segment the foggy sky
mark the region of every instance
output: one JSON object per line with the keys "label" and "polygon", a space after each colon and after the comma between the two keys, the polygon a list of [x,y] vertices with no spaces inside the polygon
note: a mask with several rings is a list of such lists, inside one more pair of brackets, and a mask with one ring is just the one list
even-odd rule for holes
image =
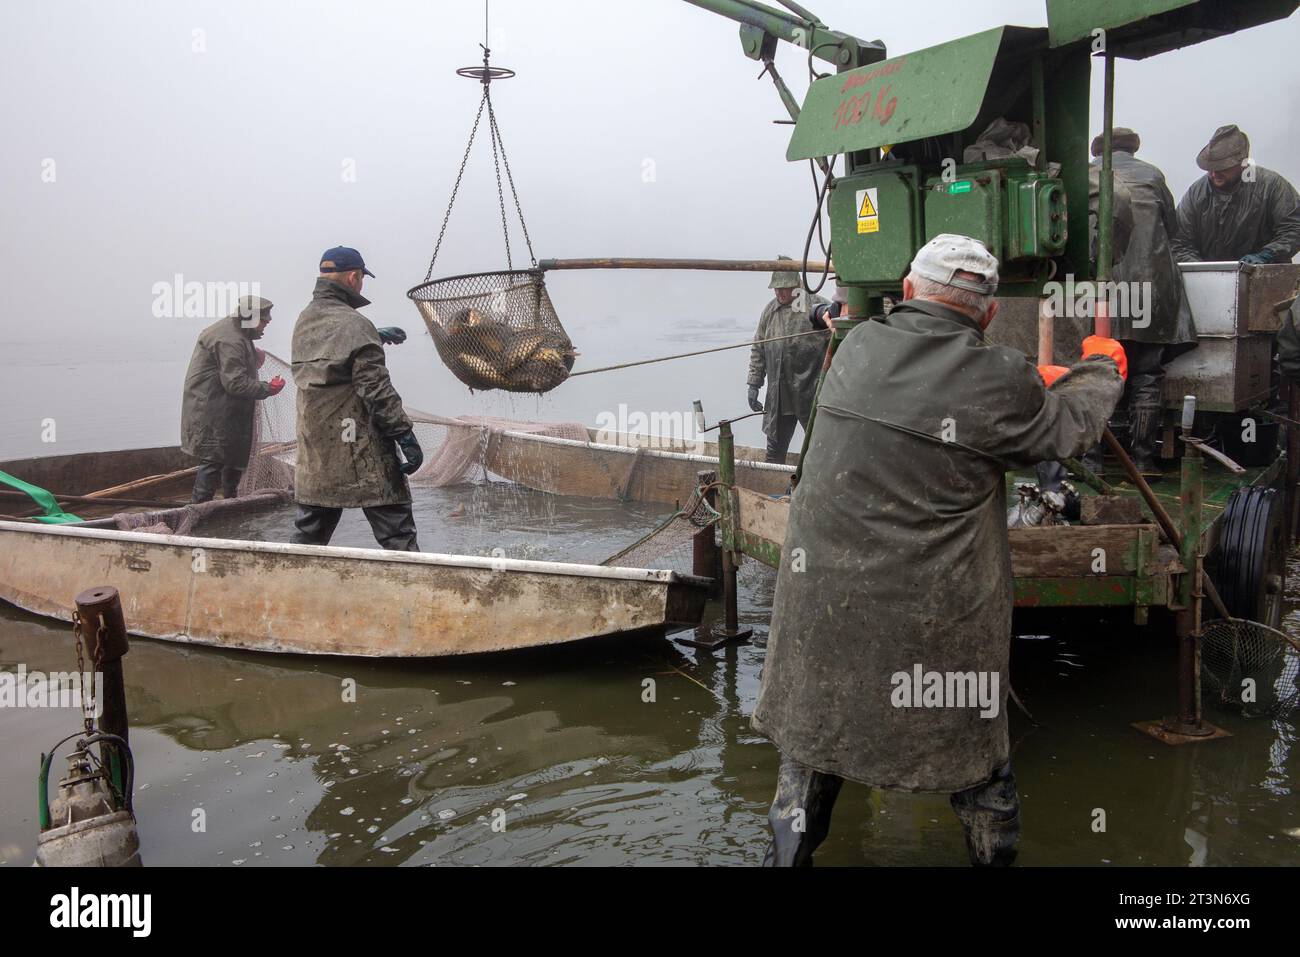
{"label": "foggy sky", "polygon": [[[104,404],[67,391],[72,367],[146,362],[149,374],[113,384],[128,407],[156,426],[160,444],[175,444],[181,380],[197,332],[214,319],[154,318],[153,284],[172,280],[257,282],[277,310],[263,345],[287,358],[293,319],[308,300],[320,252],[336,243],[359,247],[377,278],[367,281],[368,316],[379,325],[402,325],[412,338],[387,354],[395,381],[408,404],[439,413],[486,412],[586,421],[624,401],[643,409],[682,409],[703,393],[717,414],[741,412],[747,351],[571,381],[544,400],[470,395],[441,365],[405,291],[423,278],[480,95],[480,85],[453,72],[481,59],[482,2],[250,2],[58,2],[10,4],[1,42],[0,252],[8,277],[0,329],[0,394],[8,417],[39,414],[32,392],[61,392],[56,404],[87,442]],[[769,80],[741,52],[735,24],[676,0],[493,0],[491,43],[494,62],[518,70],[518,78],[493,85],[494,101],[537,258],[608,256],[774,257],[800,256],[814,201],[808,165],[784,161],[790,127]],[[1297,127],[1300,21],[1295,18],[1141,62],[1119,61],[1116,122],[1140,131],[1143,158],[1163,167],[1176,199],[1199,174],[1193,159],[1216,126],[1235,121],[1251,136],[1255,161],[1300,183]],[[745,339],[770,295],[761,276],[626,272],[552,275],[551,293],[587,367]],[[811,7],[831,26],[886,43],[892,56],[1005,23],[1045,26],[1042,0],[892,3],[811,0]],[[485,136],[479,137],[434,276],[505,267],[495,183]],[[800,98],[808,83],[804,54],[783,44],[777,66]],[[32,454],[27,427],[0,430],[11,454]],[[1094,70],[1093,129],[1100,129],[1100,68]],[[528,258],[518,230],[511,237],[516,266]],[[54,160],[55,182],[41,181],[48,160]]]}

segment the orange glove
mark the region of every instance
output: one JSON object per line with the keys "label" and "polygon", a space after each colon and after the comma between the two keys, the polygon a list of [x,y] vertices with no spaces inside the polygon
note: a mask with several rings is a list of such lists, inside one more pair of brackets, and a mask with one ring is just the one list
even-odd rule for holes
{"label": "orange glove", "polygon": [[1116,340],[1095,335],[1091,335],[1084,339],[1082,345],[1082,355],[1085,360],[1094,354],[1110,358],[1116,362],[1122,379],[1127,380],[1127,357],[1121,344]]}
{"label": "orange glove", "polygon": [[1046,386],[1051,387],[1056,380],[1069,371],[1067,367],[1056,365],[1039,365],[1038,371]]}
{"label": "orange glove", "polygon": [[270,380],[267,384],[269,393],[272,396],[277,395],[285,387],[286,383],[282,376],[277,375]]}

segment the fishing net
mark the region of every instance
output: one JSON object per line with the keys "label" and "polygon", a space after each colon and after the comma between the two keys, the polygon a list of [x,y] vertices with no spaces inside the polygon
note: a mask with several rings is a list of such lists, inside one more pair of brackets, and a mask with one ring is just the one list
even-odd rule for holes
{"label": "fishing net", "polygon": [[[414,485],[437,487],[454,485],[493,474],[493,465],[527,479],[527,465],[513,460],[520,452],[514,447],[503,447],[497,440],[501,433],[514,432],[586,442],[591,438],[585,426],[574,422],[549,423],[484,416],[445,417],[406,407],[406,411],[425,456],[423,464],[408,480]],[[238,491],[241,498],[262,490],[293,490],[296,458],[296,392],[289,363],[268,352],[260,373],[265,381],[278,374],[287,382],[281,393],[256,403],[252,452]]]}
{"label": "fishing net", "polygon": [[668,568],[682,572],[693,572],[695,536],[703,530],[708,529],[718,521],[720,514],[706,500],[703,487],[697,487],[685,505],[657,527],[635,542],[604,560],[601,565],[643,568]]}
{"label": "fishing net", "polygon": [[1220,620],[1206,623],[1201,640],[1201,661],[1202,683],[1206,699],[1223,707],[1248,716],[1286,717],[1300,702],[1300,650],[1287,635],[1260,623],[1238,619]]}
{"label": "fishing net", "polygon": [[557,318],[540,270],[510,270],[452,277],[424,283],[408,291],[429,330],[441,360],[456,377],[472,389],[544,393],[567,380],[576,355],[572,342]]}

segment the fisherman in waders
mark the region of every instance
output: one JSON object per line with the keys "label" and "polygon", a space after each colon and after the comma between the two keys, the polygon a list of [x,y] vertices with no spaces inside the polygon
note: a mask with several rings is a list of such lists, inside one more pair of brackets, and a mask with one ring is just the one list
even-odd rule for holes
{"label": "fisherman in waders", "polygon": [[[826,336],[809,335],[769,342],[761,340],[809,332],[811,310],[827,301],[819,296],[811,296],[802,290],[798,274],[794,270],[774,272],[769,285],[776,297],[762,311],[751,352],[748,375],[748,404],[753,412],[763,412],[763,430],[766,435],[766,462],[784,463],[797,423],[806,428],[813,403],[826,349]],[[764,401],[759,401],[759,390],[766,379],[767,385]]]}
{"label": "fisherman in waders", "polygon": [[250,456],[256,402],[279,393],[286,383],[279,375],[264,383],[257,376],[265,354],[252,343],[262,336],[271,319],[272,302],[259,297],[244,296],[233,314],[204,329],[197,341],[185,378],[182,412],[182,451],[199,460],[191,500],[194,504],[212,500],[219,484],[226,499],[234,498]]}
{"label": "fisherman in waders", "polygon": [[1238,261],[1249,264],[1289,263],[1300,248],[1300,199],[1294,187],[1281,175],[1247,161],[1251,150],[1248,138],[1235,124],[1218,128],[1207,145],[1199,153],[1195,162],[1207,174],[1193,183],[1177,206],[1178,232],[1173,241],[1173,252],[1179,262]]}
{"label": "fisherman in waders", "polygon": [[[405,332],[395,327],[378,329],[356,309],[370,303],[361,293],[365,275],[373,277],[356,249],[336,247],[324,252],[312,300],[299,316],[292,338],[292,366],[297,395],[297,459],[295,472],[296,530],[293,543],[327,545],[345,508],[362,508],[380,545],[385,549],[419,551],[407,477],[418,469],[424,457],[386,367],[383,345],[405,341]],[[399,446],[406,462],[398,458]]]}
{"label": "fisherman in waders", "polygon": [[[1126,388],[1119,407],[1127,413],[1130,452],[1138,469],[1150,479],[1161,475],[1156,456],[1156,444],[1161,425],[1161,390],[1167,364],[1197,344],[1189,307],[1171,247],[1178,220],[1175,204],[1161,169],[1135,157],[1141,138],[1131,129],[1119,127],[1112,131],[1112,165],[1115,182],[1127,188],[1133,221],[1127,243],[1112,267],[1111,281],[1124,289],[1123,295],[1111,300],[1112,335],[1122,343],[1129,364]],[[1084,463],[1100,475],[1102,468],[1102,450],[1098,445],[1085,456]],[[1092,156],[1101,157],[1103,139],[1098,135],[1091,144]]]}
{"label": "fisherman in waders", "polygon": [[903,283],[904,299],[886,316],[862,323],[846,335],[824,380],[801,482],[793,498],[776,588],[764,670],[752,724],[782,752],[777,791],[769,816],[773,839],[764,863],[779,866],[807,865],[828,831],[833,804],[845,778],[873,788],[950,794],[973,864],[1011,864],[1019,831],[1019,802],[1010,760],[1006,706],[1012,611],[1012,581],[1006,519],[1005,471],[1078,454],[1098,440],[1122,390],[1125,358],[1117,341],[1093,336],[1084,341],[1084,360],[1069,368],[1036,369],[1020,351],[987,343],[982,332],[997,313],[998,261],[975,239],[944,233],[919,250]]}

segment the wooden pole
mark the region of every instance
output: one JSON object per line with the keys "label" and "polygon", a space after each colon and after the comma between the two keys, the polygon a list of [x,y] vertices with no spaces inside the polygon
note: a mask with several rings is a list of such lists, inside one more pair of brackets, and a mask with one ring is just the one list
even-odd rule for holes
{"label": "wooden pole", "polygon": [[[690,270],[752,272],[801,271],[804,267],[802,260],[735,260],[656,258],[586,258],[582,259],[546,259],[539,261],[538,268],[543,271],[567,270],[623,269],[668,270]],[[827,269],[827,263],[809,261],[807,265],[807,274],[823,274]]]}

